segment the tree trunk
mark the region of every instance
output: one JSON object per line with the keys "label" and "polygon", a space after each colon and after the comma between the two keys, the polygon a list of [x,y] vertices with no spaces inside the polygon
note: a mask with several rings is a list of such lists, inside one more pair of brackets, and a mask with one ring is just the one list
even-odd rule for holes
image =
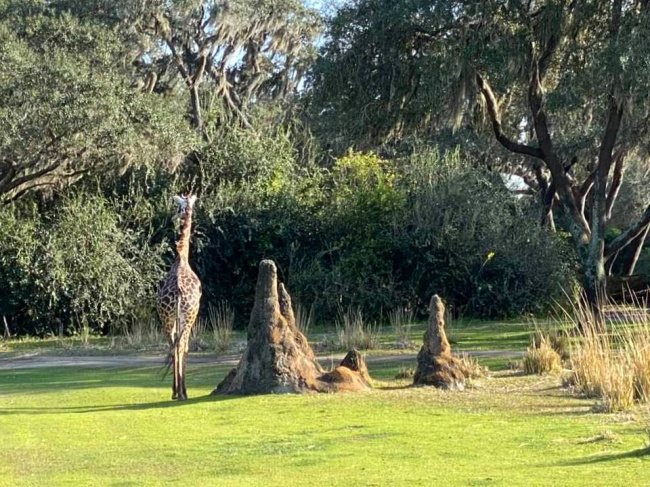
{"label": "tree trunk", "polygon": [[582,260],[581,265],[583,272],[582,282],[585,300],[592,314],[597,328],[601,328],[603,324],[603,306],[606,300],[607,296],[605,265],[603,254],[592,247],[600,247],[591,245],[589,249],[582,249],[585,251]]}
{"label": "tree trunk", "polygon": [[613,268],[619,253],[617,253],[607,260],[606,261],[605,266],[607,278],[613,275]]}
{"label": "tree trunk", "polygon": [[5,340],[7,340],[11,338],[11,335],[6,316],[3,316],[4,329],[4,333],[3,335]]}
{"label": "tree trunk", "polygon": [[202,128],[202,119],[198,86],[195,84],[190,87],[191,102],[192,108],[192,126],[200,131]]}
{"label": "tree trunk", "polygon": [[629,256],[624,263],[621,273],[622,276],[632,276],[639,258],[643,249],[650,227],[648,225],[645,230],[640,233],[629,245]]}

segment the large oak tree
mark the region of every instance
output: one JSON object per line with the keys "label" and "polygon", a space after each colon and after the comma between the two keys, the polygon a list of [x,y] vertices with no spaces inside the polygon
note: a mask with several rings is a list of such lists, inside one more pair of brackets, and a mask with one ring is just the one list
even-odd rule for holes
{"label": "large oak tree", "polygon": [[454,131],[469,144],[475,142],[471,134],[490,137],[505,150],[492,152],[493,164],[500,163],[500,169],[521,176],[538,195],[543,205],[543,222],[552,226],[558,219],[571,234],[582,268],[583,284],[587,297],[594,305],[605,292],[606,264],[631,243],[642,246],[650,221],[650,207],[644,209],[621,234],[606,245],[605,233],[629,160],[646,161],[650,130],[650,2],[646,0],[496,0],[474,1],[429,0],[401,2],[384,0],[357,0],[341,10],[330,26],[331,37],[314,72],[312,104],[336,132],[332,136],[350,133],[372,144],[413,134],[433,136]]}
{"label": "large oak tree", "polygon": [[131,74],[121,61],[123,54],[130,49],[114,31],[94,22],[81,20],[64,12],[57,11],[46,1],[31,0],[0,2],[0,129],[0,202],[10,202],[33,190],[52,188],[71,183],[89,174],[110,171],[118,172],[133,164],[161,164],[180,158],[195,145],[196,137],[187,120],[177,114],[183,111],[183,105],[176,99],[137,92],[131,88]]}
{"label": "large oak tree", "polygon": [[241,123],[251,128],[246,115],[246,109],[250,104],[265,98],[282,98],[294,91],[316,55],[313,41],[320,32],[320,19],[316,11],[308,8],[299,0],[144,0],[137,2],[126,0],[56,0],[57,9],[66,9],[83,18],[95,18],[116,29],[129,39],[134,47],[129,60],[135,67],[134,84],[144,91],[161,93],[182,92],[189,94],[191,122],[201,132],[206,121],[205,112],[211,109],[214,102]]}

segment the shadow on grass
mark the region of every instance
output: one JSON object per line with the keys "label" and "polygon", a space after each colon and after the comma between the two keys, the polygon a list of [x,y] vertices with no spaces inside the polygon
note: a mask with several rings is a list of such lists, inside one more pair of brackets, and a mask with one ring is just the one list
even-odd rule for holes
{"label": "shadow on grass", "polygon": [[397,390],[406,390],[414,388],[412,383],[407,383],[409,384],[399,385],[379,385],[374,388],[376,390],[384,391]]}
{"label": "shadow on grass", "polygon": [[649,457],[650,453],[650,448],[646,447],[624,452],[613,454],[601,455],[560,462],[554,464],[546,465],[544,466],[580,466],[627,459]]}
{"label": "shadow on grass", "polygon": [[208,394],[183,401],[168,400],[145,403],[104,405],[92,406],[47,407],[28,407],[4,408],[0,409],[0,416],[5,415],[16,415],[63,414],[76,414],[119,411],[136,411],[156,409],[176,408],[186,406],[190,406],[207,402],[221,402],[227,400],[243,398],[245,396],[216,396]]}
{"label": "shadow on grass", "polygon": [[[13,394],[19,394],[24,395],[54,393],[67,391],[98,388],[118,387],[156,388],[167,387],[171,388],[171,376],[163,377],[163,368],[159,365],[141,367],[112,367],[108,368],[92,367],[65,367],[34,369],[23,369],[0,372],[0,398]],[[188,370],[188,385],[193,385],[213,387],[223,378],[232,367],[228,365],[220,366],[203,365],[195,366],[189,365]]]}

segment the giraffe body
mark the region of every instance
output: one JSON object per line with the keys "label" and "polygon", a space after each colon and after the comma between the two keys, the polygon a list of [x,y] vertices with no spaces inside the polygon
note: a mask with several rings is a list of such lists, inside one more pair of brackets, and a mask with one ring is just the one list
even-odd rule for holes
{"label": "giraffe body", "polygon": [[165,278],[160,285],[158,293],[157,310],[167,338],[171,348],[170,356],[173,369],[173,388],[172,399],[186,400],[187,396],[185,381],[186,365],[186,359],[191,331],[198,314],[201,295],[202,294],[200,280],[190,267],[188,260],[192,213],[195,197],[175,197],[181,219],[181,235],[177,242],[177,259]]}

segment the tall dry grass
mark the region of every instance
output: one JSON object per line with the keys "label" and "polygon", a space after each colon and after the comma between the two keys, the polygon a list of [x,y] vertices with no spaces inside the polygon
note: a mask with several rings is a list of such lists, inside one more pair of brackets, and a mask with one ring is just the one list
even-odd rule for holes
{"label": "tall dry grass", "polygon": [[295,321],[296,325],[299,330],[303,335],[307,336],[310,329],[314,323],[314,308],[313,304],[308,308],[303,305],[299,303],[295,305]]}
{"label": "tall dry grass", "polygon": [[391,327],[396,339],[397,346],[401,348],[409,348],[414,345],[411,339],[411,330],[412,332],[414,314],[412,309],[408,308],[398,308],[389,313],[389,320]]}
{"label": "tall dry grass", "polygon": [[189,350],[192,352],[199,352],[204,351],[208,348],[205,339],[204,341],[205,333],[207,328],[205,319],[198,317],[193,325],[190,333],[189,346]]}
{"label": "tall dry grass", "polygon": [[380,329],[378,325],[366,323],[360,309],[350,307],[346,309],[339,309],[336,325],[338,344],[339,348],[347,350],[354,349],[367,350],[379,348],[380,342]]}
{"label": "tall dry grass", "polygon": [[644,303],[638,303],[632,308],[626,310],[614,308],[614,320],[603,320],[596,316],[585,302],[580,301],[573,304],[572,308],[564,313],[565,319],[580,330],[578,338],[572,345],[570,361],[572,372],[569,382],[580,392],[590,397],[600,398],[601,409],[607,412],[622,411],[632,407],[637,403],[647,403],[650,399],[650,316]]}
{"label": "tall dry grass", "polygon": [[222,353],[229,350],[232,338],[232,332],[234,324],[235,316],[233,308],[227,302],[223,301],[216,305],[209,304],[207,316],[209,327],[212,332],[216,351]]}
{"label": "tall dry grass", "polygon": [[488,373],[490,369],[486,366],[481,366],[476,358],[471,356],[466,353],[462,353],[457,357],[460,364],[462,371],[466,378],[471,379],[479,379],[485,377]]}
{"label": "tall dry grass", "polygon": [[144,313],[134,318],[123,330],[123,337],[127,347],[136,349],[149,348],[155,348],[162,347],[166,342],[161,329],[153,314],[149,313]]}
{"label": "tall dry grass", "polygon": [[530,347],[527,348],[522,360],[522,366],[525,373],[530,374],[547,374],[560,372],[562,368],[562,360],[560,355],[553,347],[547,335],[543,334],[538,334],[533,341]]}

